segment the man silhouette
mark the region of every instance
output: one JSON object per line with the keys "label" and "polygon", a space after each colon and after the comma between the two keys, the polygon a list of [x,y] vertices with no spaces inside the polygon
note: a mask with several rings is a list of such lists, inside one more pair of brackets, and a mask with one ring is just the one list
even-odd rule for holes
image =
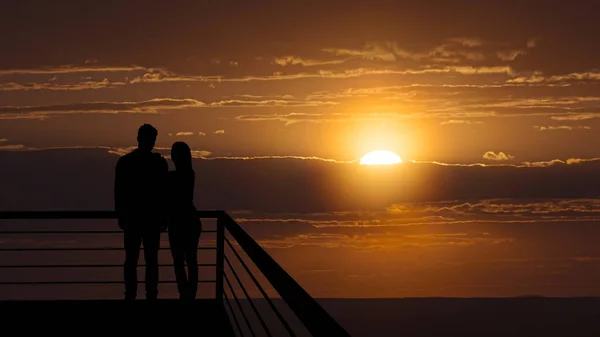
{"label": "man silhouette", "polygon": [[151,124],[144,124],[139,128],[137,137],[138,145],[137,149],[119,158],[116,167],[115,174],[114,197],[119,226],[124,232],[125,261],[124,266],[125,300],[135,300],[137,293],[137,269],[141,243],[144,247],[144,258],[146,265],[145,280],[146,300],[156,300],[158,293],[158,252],[160,245],[160,233],[166,229],[166,218],[165,199],[168,170],[167,160],[158,153],[152,153],[158,132]]}

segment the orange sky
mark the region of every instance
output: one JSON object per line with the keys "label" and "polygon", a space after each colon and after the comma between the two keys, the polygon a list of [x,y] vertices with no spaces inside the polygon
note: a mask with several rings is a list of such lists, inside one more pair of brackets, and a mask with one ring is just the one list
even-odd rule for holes
{"label": "orange sky", "polygon": [[[198,208],[228,209],[312,294],[322,297],[471,296],[509,296],[532,293],[559,296],[600,295],[600,250],[597,246],[600,179],[598,175],[600,113],[597,5],[592,3],[492,1],[425,1],[238,2],[230,6],[189,1],[186,5],[125,1],[82,4],[76,1],[61,2],[61,6],[40,1],[33,5],[15,1],[0,17],[0,71],[0,209],[111,209],[114,162],[135,144],[136,129],[143,123],[152,123],[160,131],[156,149],[164,153],[174,141],[186,141],[194,151],[197,175],[196,202]],[[390,150],[401,156],[405,164],[386,168],[361,167],[355,163],[363,154],[376,149]],[[16,244],[1,237],[3,244]]]}

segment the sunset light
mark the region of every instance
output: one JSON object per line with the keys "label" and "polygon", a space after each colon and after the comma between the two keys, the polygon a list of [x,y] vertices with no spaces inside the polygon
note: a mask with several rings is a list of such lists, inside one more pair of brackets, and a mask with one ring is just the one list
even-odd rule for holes
{"label": "sunset light", "polygon": [[[44,333],[94,330],[184,330],[193,324],[194,333],[209,335],[376,337],[420,336],[600,337],[600,261],[600,32],[600,1],[447,0],[269,1],[160,1],[128,1],[4,1],[0,15],[0,203],[0,302],[12,318],[2,320],[4,332],[35,327]],[[127,302],[147,313],[142,319],[124,314]],[[89,309],[99,306],[116,313],[108,317]],[[61,306],[62,316],[49,317]]]}
{"label": "sunset light", "polygon": [[363,156],[360,160],[360,165],[386,165],[397,164],[402,163],[402,159],[394,153],[390,151],[381,150],[377,150],[368,153]]}

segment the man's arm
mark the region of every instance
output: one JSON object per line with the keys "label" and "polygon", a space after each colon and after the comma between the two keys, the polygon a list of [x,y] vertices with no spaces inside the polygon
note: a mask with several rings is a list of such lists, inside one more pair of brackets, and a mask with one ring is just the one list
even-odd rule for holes
{"label": "man's arm", "polygon": [[161,156],[160,160],[158,190],[159,202],[161,207],[162,213],[163,224],[161,227],[162,232],[167,230],[168,224],[168,190],[168,164],[165,158]]}

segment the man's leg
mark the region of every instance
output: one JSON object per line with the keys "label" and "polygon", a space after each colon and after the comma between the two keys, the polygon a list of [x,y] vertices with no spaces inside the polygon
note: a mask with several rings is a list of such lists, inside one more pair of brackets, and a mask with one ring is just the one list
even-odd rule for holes
{"label": "man's leg", "polygon": [[138,231],[129,229],[124,231],[124,242],[125,254],[124,271],[125,293],[125,299],[130,300],[135,300],[137,295],[137,270],[140,247],[142,239],[142,234]]}
{"label": "man's leg", "polygon": [[144,252],[144,257],[146,265],[145,276],[145,281],[146,299],[156,299],[158,294],[159,266],[158,268],[158,253],[160,245],[160,232],[156,230],[146,230],[143,238]]}
{"label": "man's leg", "polygon": [[182,241],[185,237],[173,229],[169,231],[169,239],[171,254],[173,259],[174,271],[176,279],[180,299],[186,297],[187,291],[187,278],[184,261],[185,257],[185,247]]}

